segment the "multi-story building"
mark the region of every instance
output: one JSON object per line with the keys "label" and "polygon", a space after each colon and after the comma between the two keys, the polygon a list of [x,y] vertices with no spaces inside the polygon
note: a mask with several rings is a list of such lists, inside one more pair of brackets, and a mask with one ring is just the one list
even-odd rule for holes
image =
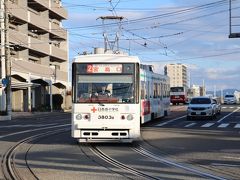
{"label": "multi-story building", "polygon": [[187,88],[188,86],[187,79],[188,81],[187,76],[187,67],[184,65],[179,63],[177,64],[169,64],[165,65],[164,70],[164,74],[170,77],[170,87],[185,87]]}
{"label": "multi-story building", "polygon": [[188,90],[188,94],[189,98],[200,96],[206,96],[206,89],[204,83],[203,86],[195,85],[193,84]]}
{"label": "multi-story building", "polygon": [[6,9],[9,15],[8,32],[10,48],[11,73],[12,87],[11,86],[12,93],[12,111],[30,111],[33,109],[39,109],[52,107],[55,108],[65,108],[65,94],[68,84],[68,35],[66,30],[62,26],[62,20],[67,20],[67,11],[61,6],[61,0],[7,0]]}

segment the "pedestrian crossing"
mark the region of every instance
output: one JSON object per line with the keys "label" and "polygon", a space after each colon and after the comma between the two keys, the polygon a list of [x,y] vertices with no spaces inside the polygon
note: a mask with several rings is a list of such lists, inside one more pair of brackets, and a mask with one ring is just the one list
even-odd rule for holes
{"label": "pedestrian crossing", "polygon": [[182,128],[199,128],[203,129],[212,128],[221,129],[228,128],[239,129],[240,131],[240,122],[236,123],[236,122],[225,123],[213,122],[181,122],[183,123],[178,123],[176,124],[172,123],[168,124],[166,123],[164,124],[162,123],[154,126],[161,127],[165,127],[170,128],[172,127],[177,128],[175,127]]}
{"label": "pedestrian crossing", "polygon": [[196,126],[194,127],[209,128],[213,127],[218,128],[229,128],[240,129],[240,123],[216,123],[218,122],[214,123],[209,123],[210,122],[206,123],[189,123],[183,126],[186,128],[192,127]]}
{"label": "pedestrian crossing", "polygon": [[221,109],[236,109],[236,108],[240,109],[240,107],[232,106],[222,106]]}

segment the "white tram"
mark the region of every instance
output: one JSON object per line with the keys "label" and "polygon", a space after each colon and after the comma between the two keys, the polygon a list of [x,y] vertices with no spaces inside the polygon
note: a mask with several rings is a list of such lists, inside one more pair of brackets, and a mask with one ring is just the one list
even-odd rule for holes
{"label": "white tram", "polygon": [[150,66],[142,65],[137,57],[130,56],[119,54],[96,54],[94,55],[84,55],[76,57],[72,65],[72,98],[73,102],[72,109],[72,137],[76,138],[80,142],[94,142],[111,141],[130,142],[140,137],[140,124],[155,118],[163,116],[168,114],[170,101],[169,96],[169,77],[152,73]]}

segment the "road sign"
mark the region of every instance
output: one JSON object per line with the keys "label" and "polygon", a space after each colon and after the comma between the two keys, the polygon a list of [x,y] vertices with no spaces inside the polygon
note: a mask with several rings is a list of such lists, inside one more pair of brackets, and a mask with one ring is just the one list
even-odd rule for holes
{"label": "road sign", "polygon": [[8,79],[4,78],[3,77],[2,82],[3,86],[5,86],[9,83]]}

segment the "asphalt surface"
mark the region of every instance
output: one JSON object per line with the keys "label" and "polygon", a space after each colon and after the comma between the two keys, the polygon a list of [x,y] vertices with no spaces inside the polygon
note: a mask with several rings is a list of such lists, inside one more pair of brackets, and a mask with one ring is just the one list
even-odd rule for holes
{"label": "asphalt surface", "polygon": [[[191,121],[187,121],[186,116],[186,106],[175,106],[171,107],[171,114],[167,117],[155,120],[145,125],[141,129],[142,139],[132,144],[100,143],[92,145],[86,144],[79,145],[71,136],[70,129],[71,117],[70,113],[28,113],[16,114],[12,121],[0,121],[0,149],[1,159],[3,160],[8,150],[17,145],[14,162],[16,171],[22,179],[120,179],[207,179],[239,179],[240,175],[240,124],[240,110],[237,105],[233,106],[222,106],[222,113],[214,120],[198,119]],[[3,169],[0,172],[0,179],[6,179]],[[20,141],[26,140],[22,144],[18,145]]]}

